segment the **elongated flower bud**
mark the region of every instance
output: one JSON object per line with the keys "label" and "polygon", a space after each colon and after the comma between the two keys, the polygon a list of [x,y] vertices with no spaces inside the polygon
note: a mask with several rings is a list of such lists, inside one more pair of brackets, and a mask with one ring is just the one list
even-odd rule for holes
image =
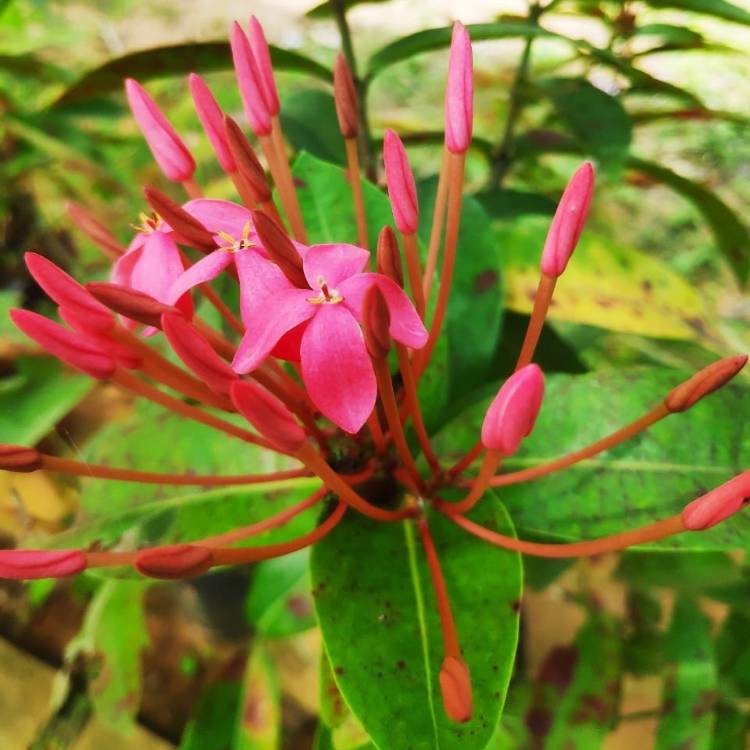
{"label": "elongated flower bud", "polygon": [[439,682],[446,714],[453,720],[462,723],[470,720],[473,712],[473,700],[470,674],[467,665],[460,659],[450,656],[444,659],[439,675]]}
{"label": "elongated flower bud", "polygon": [[129,77],[125,82],[126,93],[131,110],[144,136],[155,159],[165,176],[172,181],[181,182],[188,180],[193,176],[196,166],[194,159],[186,146],[167,119],[140,84]]}
{"label": "elongated flower bud", "polygon": [[253,194],[254,202],[261,203],[271,200],[272,194],[263,168],[253,148],[237,123],[227,115],[224,115],[224,126],[227,143],[235,163],[237,171]]}
{"label": "elongated flower bud", "polygon": [[226,172],[231,174],[236,171],[236,166],[226,139],[223,120],[224,115],[210,89],[203,79],[197,73],[191,73],[188,80],[191,93],[196,111],[221,167]]}
{"label": "elongated flower bud", "polygon": [[10,445],[0,445],[0,470],[21,473],[27,473],[36,471],[41,468],[41,454],[33,448],[24,446]]}
{"label": "elongated flower bud", "polygon": [[341,134],[346,139],[356,138],[359,130],[358,109],[356,89],[350,67],[344,55],[338,53],[334,69],[334,97],[337,117]]}
{"label": "elongated flower bud", "polygon": [[228,394],[232,383],[237,379],[237,375],[231,368],[215,351],[195,327],[186,321],[181,316],[168,314],[162,316],[162,328],[174,351],[187,366],[204,382],[213,390],[220,393]]}
{"label": "elongated flower bud", "polygon": [[445,102],[445,146],[453,153],[464,153],[469,147],[472,138],[473,116],[473,59],[471,42],[467,30],[460,22],[456,22],[453,28]]}
{"label": "elongated flower bud", "polygon": [[74,575],[83,571],[87,566],[86,557],[82,552],[75,550],[58,550],[54,551],[40,550],[0,550],[0,578],[27,580],[46,578],[59,578]]}
{"label": "elongated flower bud", "polygon": [[212,234],[196,219],[170,198],[156,188],[149,186],[144,186],[144,194],[147,201],[154,211],[170,226],[177,236],[180,242],[205,252],[212,252],[217,246]]}
{"label": "elongated flower bud", "polygon": [[517,371],[506,380],[488,409],[482,426],[481,437],[482,443],[486,448],[500,452],[503,456],[510,456],[516,452],[522,439],[531,433],[541,406],[544,393],[544,378],[541,369],[535,364],[530,364]]}
{"label": "elongated flower bud", "polygon": [[665,407],[671,412],[681,412],[687,410],[704,397],[723,386],[736,376],[745,365],[748,359],[748,355],[738,355],[717,360],[699,371],[686,381],[674,388],[664,400]]}
{"label": "elongated flower bud", "polygon": [[259,69],[248,39],[239,24],[235,22],[232,28],[230,42],[234,66],[246,117],[254,133],[258,136],[270,135],[271,130],[271,117],[264,93]]}
{"label": "elongated flower bud", "polygon": [[388,226],[384,226],[378,236],[377,249],[377,262],[378,272],[390,278],[403,289],[404,282],[403,269],[397,240],[393,230]]}
{"label": "elongated flower bud", "polygon": [[233,403],[238,410],[258,431],[262,435],[281,451],[295,453],[304,443],[306,438],[304,432],[291,413],[281,401],[256,384],[251,382],[238,380],[231,385],[230,394]]}
{"label": "elongated flower bud", "polygon": [[73,223],[97,245],[111,260],[115,260],[124,253],[125,249],[105,226],[100,222],[85,208],[79,204],[71,201],[66,204],[66,209]]}
{"label": "elongated flower bud", "polygon": [[404,146],[397,134],[388,128],[385,132],[383,153],[387,186],[395,223],[402,234],[413,234],[418,230],[419,212],[415,181],[413,175]]}
{"label": "elongated flower bud", "polygon": [[251,212],[253,224],[261,243],[271,258],[279,267],[293,285],[304,289],[309,286],[303,273],[302,260],[292,241],[275,221],[262,212],[257,210]]}
{"label": "elongated flower bud", "polygon": [[188,544],[176,544],[143,551],[136,554],[135,567],[142,575],[153,578],[169,580],[193,578],[205,572],[211,568],[213,563],[213,554],[211,549]]}
{"label": "elongated flower bud", "polygon": [[390,314],[384,297],[378,286],[374,285],[369,288],[365,294],[362,306],[362,318],[365,342],[369,353],[375,359],[381,359],[387,357],[392,344],[391,336],[389,331],[390,323]]}
{"label": "elongated flower bud", "polygon": [[107,282],[90,282],[86,286],[93,296],[109,309],[125,317],[148,326],[160,328],[162,315],[171,315],[183,317],[182,312],[176,307],[161,303],[147,294],[131,288]]}
{"label": "elongated flower bud", "polygon": [[280,102],[273,71],[270,50],[262,26],[254,15],[250,17],[249,28],[249,40],[253,55],[255,59],[259,73],[259,77],[265,101],[271,116],[277,115],[280,110]]}
{"label": "elongated flower bud", "polygon": [[549,277],[557,277],[562,274],[579,240],[590,206],[594,185],[594,170],[590,162],[586,162],[574,173],[565,189],[557,208],[547,235],[541,259],[541,271]]}
{"label": "elongated flower bud", "polygon": [[116,365],[112,357],[89,343],[78,334],[36,313],[27,310],[14,309],[9,312],[13,323],[24,333],[35,341],[48,352],[74,368],[80,370],[96,379],[108,379],[114,372]]}
{"label": "elongated flower bud", "polygon": [[24,256],[25,263],[31,275],[48,296],[59,305],[71,310],[79,312],[89,329],[105,332],[111,330],[115,322],[111,313],[92,296],[88,290],[55,264],[46,258],[34,252],[27,252]]}
{"label": "elongated flower bud", "polygon": [[688,530],[698,531],[710,528],[725,520],[737,512],[750,502],[750,469],[730,480],[688,504],[682,511],[682,519],[685,526]]}

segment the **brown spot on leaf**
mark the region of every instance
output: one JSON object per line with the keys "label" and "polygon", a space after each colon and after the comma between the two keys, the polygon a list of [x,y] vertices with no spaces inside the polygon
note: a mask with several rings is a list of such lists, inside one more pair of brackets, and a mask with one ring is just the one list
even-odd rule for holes
{"label": "brown spot on leaf", "polygon": [[553,715],[549,710],[542,708],[532,708],[525,714],[525,723],[532,736],[536,738],[542,738],[547,735],[551,728],[553,720]]}
{"label": "brown spot on leaf", "polygon": [[312,612],[311,604],[307,596],[303,594],[297,594],[289,597],[286,602],[286,608],[293,616],[299,619],[303,619],[309,617]]}
{"label": "brown spot on leaf", "polygon": [[474,289],[479,294],[485,293],[495,287],[498,281],[498,274],[496,270],[488,269],[477,274],[474,280]]}
{"label": "brown spot on leaf", "polygon": [[574,646],[561,646],[553,649],[547,656],[540,669],[538,678],[540,682],[552,685],[562,694],[568,687],[572,680],[578,657],[578,649]]}

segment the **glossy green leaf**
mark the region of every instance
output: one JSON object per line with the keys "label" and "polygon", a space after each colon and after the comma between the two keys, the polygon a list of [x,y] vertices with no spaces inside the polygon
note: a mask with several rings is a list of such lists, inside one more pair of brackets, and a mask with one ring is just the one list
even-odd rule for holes
{"label": "glossy green leaf", "polygon": [[750,25],[750,13],[742,8],[725,0],[645,0],[647,4],[655,8],[664,9],[675,9],[703,14],[746,25]]}
{"label": "glossy green leaf", "polygon": [[474,196],[492,219],[512,219],[521,214],[539,214],[550,216],[554,214],[556,204],[551,198],[542,194],[509,189],[492,189],[478,193]]}
{"label": "glossy green leaf", "polygon": [[664,685],[662,699],[662,716],[656,737],[655,750],[673,750],[687,743],[691,750],[706,750],[710,749],[714,720],[713,708],[716,700],[717,678],[711,643],[710,623],[694,601],[688,598],[679,598],[676,603],[665,645],[667,658],[669,663],[664,673]]}
{"label": "glossy green leaf", "polygon": [[0,442],[8,444],[33,445],[50,432],[58,421],[62,419],[75,405],[79,403],[94,386],[94,381],[86,376],[71,371],[63,367],[59,361],[45,356],[35,357],[24,357],[16,360],[17,373],[0,379]]}
{"label": "glossy green leaf", "polygon": [[[473,676],[474,712],[472,721],[458,727],[445,716],[437,681],[443,649],[434,593],[417,533],[411,523],[378,524],[350,512],[333,533],[312,550],[313,592],[324,641],[340,691],[380,750],[481,748],[489,741],[501,711],[514,658],[518,631],[517,601],[522,583],[519,556],[473,540],[443,517],[431,517],[431,528],[442,565],[464,655]],[[473,512],[474,519],[508,533],[514,533],[500,503],[485,503]]]}
{"label": "glossy green leaf", "polygon": [[255,639],[247,664],[243,681],[242,695],[236,722],[236,730],[232,750],[275,750],[280,746],[281,732],[281,695],[273,664],[266,651],[261,640]]}
{"label": "glossy green leaf", "polygon": [[632,35],[633,37],[654,36],[659,38],[662,43],[691,43],[703,41],[703,38],[701,34],[685,26],[663,23],[653,23],[649,24],[644,24],[635,28]]}
{"label": "glossy green leaf", "polygon": [[280,114],[285,136],[296,150],[306,151],[315,156],[336,164],[346,163],[344,141],[340,133],[333,96],[329,93],[318,89],[306,89],[292,93],[286,97]]}
{"label": "glossy green leaf", "polygon": [[[222,40],[171,45],[134,52],[112,60],[86,73],[60,96],[52,106],[56,107],[90,99],[122,90],[123,82],[126,77],[133,77],[142,82],[156,78],[188,74],[196,69],[204,73],[219,70],[232,70],[232,62],[229,43]],[[333,73],[326,67],[298,53],[271,45],[272,62],[277,71],[289,71],[308,74],[329,82]]]}
{"label": "glossy green leaf", "polygon": [[232,747],[235,728],[235,717],[241,704],[241,686],[235,682],[220,682],[209,686],[201,697],[195,712],[185,729],[178,750],[226,750]]}
{"label": "glossy green leaf", "polygon": [[[305,12],[306,17],[317,20],[331,18],[334,14],[332,10],[332,3],[328,0]],[[343,0],[342,6],[344,11],[348,12],[352,8],[360,5],[371,4],[377,4],[390,1],[388,0]]]}

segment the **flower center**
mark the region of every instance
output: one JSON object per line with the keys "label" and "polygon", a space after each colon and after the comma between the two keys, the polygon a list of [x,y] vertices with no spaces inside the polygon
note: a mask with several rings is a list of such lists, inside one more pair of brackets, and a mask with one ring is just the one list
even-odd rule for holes
{"label": "flower center", "polygon": [[221,238],[226,243],[217,249],[228,252],[236,252],[258,246],[250,239],[251,223],[248,221],[243,228],[242,235],[239,239],[234,238],[231,234],[223,231],[217,232],[217,236]]}
{"label": "flower center", "polygon": [[320,291],[318,295],[314,297],[310,297],[306,300],[312,304],[337,304],[343,301],[343,298],[337,289],[330,288],[325,280],[321,275],[317,279]]}
{"label": "flower center", "polygon": [[162,227],[163,221],[161,217],[156,213],[147,214],[141,211],[138,218],[139,224],[131,224],[131,227],[138,232],[148,235],[158,230]]}

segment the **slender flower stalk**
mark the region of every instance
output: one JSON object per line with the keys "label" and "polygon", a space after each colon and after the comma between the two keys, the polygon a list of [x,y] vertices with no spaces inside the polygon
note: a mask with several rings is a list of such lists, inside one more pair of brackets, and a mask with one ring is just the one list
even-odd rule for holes
{"label": "slender flower stalk", "polygon": [[100,221],[83,206],[71,201],[66,204],[67,212],[73,223],[97,245],[110,260],[115,261],[127,250]]}
{"label": "slender flower stalk", "polygon": [[423,292],[426,304],[428,304],[431,296],[442,236],[448,195],[448,176],[450,165],[450,151],[444,147],[442,156],[432,220],[428,250],[423,279]]}

